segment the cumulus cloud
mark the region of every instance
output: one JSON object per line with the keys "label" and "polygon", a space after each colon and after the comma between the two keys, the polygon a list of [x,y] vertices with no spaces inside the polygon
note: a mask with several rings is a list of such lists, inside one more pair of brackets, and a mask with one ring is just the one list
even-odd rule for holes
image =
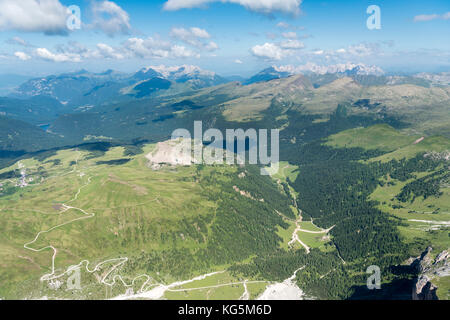
{"label": "cumulus cloud", "polygon": [[266,43],[262,45],[257,45],[251,48],[251,52],[255,57],[262,58],[268,60],[280,60],[287,57],[295,54],[299,50],[305,47],[303,43],[298,40],[289,39],[278,43]]}
{"label": "cumulus cloud", "polygon": [[212,41],[208,43],[205,47],[206,50],[209,51],[214,51],[219,49],[219,46],[214,42]]}
{"label": "cumulus cloud", "polygon": [[175,27],[171,29],[170,35],[174,38],[180,40],[185,43],[198,48],[205,47],[207,44],[203,40],[211,38],[210,34],[206,30],[196,27],[192,27],[188,29],[182,28],[175,28]]}
{"label": "cumulus cloud", "polygon": [[108,45],[103,43],[98,43],[100,44],[97,44],[98,53],[103,57],[106,58],[115,59],[119,59],[119,60],[124,58],[124,55],[119,52],[115,49]]}
{"label": "cumulus cloud", "polygon": [[66,44],[60,44],[56,46],[56,53],[66,56],[71,57],[71,60],[67,60],[69,61],[74,60],[81,61],[85,59],[95,58],[108,58],[101,55],[98,49],[94,50],[88,48],[84,45],[78,42],[74,41],[70,41]]}
{"label": "cumulus cloud", "polygon": [[63,6],[58,0],[0,0],[0,30],[11,30],[27,32],[37,32],[49,35],[58,35],[67,34],[68,31],[66,22],[68,15],[67,7]]}
{"label": "cumulus cloud", "polygon": [[92,8],[94,18],[91,27],[102,30],[103,32],[112,37],[118,34],[129,34],[131,29],[130,20],[128,13],[115,3],[111,1],[103,1],[101,2],[94,2]]}
{"label": "cumulus cloud", "polygon": [[300,13],[300,6],[303,0],[168,0],[164,5],[164,10],[173,11],[183,9],[203,7],[210,3],[217,2],[238,4],[242,6],[251,11],[257,12],[265,14],[271,14],[275,12],[279,12],[296,15]]}
{"label": "cumulus cloud", "polygon": [[23,52],[19,51],[17,52],[15,52],[14,55],[15,56],[19,59],[23,61],[26,61],[31,59],[31,57],[27,54]]}
{"label": "cumulus cloud", "polygon": [[201,41],[200,43],[199,38],[202,39],[210,38],[210,36],[207,31],[202,29],[193,27],[189,29],[181,28],[175,28],[175,27],[171,29],[170,35],[175,38],[194,46],[201,46]]}
{"label": "cumulus cloud", "polygon": [[81,62],[81,58],[80,55],[68,53],[54,53],[45,48],[37,48],[35,51],[36,56],[44,60],[54,62]]}
{"label": "cumulus cloud", "polygon": [[285,53],[283,49],[273,43],[266,43],[262,45],[257,45],[252,48],[251,51],[254,56],[261,58],[269,59],[274,60],[280,60],[285,57]]}
{"label": "cumulus cloud", "polygon": [[189,45],[200,49],[204,49],[211,52],[217,50],[219,47],[215,42],[211,41],[205,41],[211,38],[211,35],[204,29],[196,27],[192,27],[188,29],[184,28],[177,28],[175,27],[171,29],[170,35],[174,38],[183,42]]}
{"label": "cumulus cloud", "polygon": [[146,39],[138,38],[131,38],[126,41],[124,45],[124,49],[127,53],[129,57],[148,58],[180,58],[199,57],[199,54],[183,46],[179,45],[173,45],[169,42],[150,37]]}
{"label": "cumulus cloud", "polygon": [[[167,41],[152,37],[144,38],[133,37],[128,39],[119,46],[113,47],[105,43],[98,43],[92,50],[79,43],[75,42],[71,42],[67,45],[61,45],[57,46],[57,50],[55,54],[45,49],[41,49],[35,53],[36,56],[46,60],[58,62],[78,62],[87,59],[112,59],[117,60],[138,58],[143,59],[159,59],[166,58],[170,59],[181,58],[201,57],[199,53],[180,45],[173,44]],[[215,43],[210,43],[209,46],[212,50],[218,47]]]}
{"label": "cumulus cloud", "polygon": [[415,21],[413,22],[423,22],[435,20],[440,19],[445,20],[449,20],[450,18],[450,12],[448,12],[441,15],[437,14],[424,14],[415,16],[413,20]]}
{"label": "cumulus cloud", "polygon": [[138,38],[134,37],[127,40],[124,45],[124,49],[130,54],[137,57],[142,58],[164,58],[168,56],[172,45],[168,42],[163,41],[150,37],[146,39]]}
{"label": "cumulus cloud", "polygon": [[171,49],[171,55],[175,58],[186,58],[195,57],[199,58],[200,56],[199,54],[192,51],[183,46],[178,45],[174,45]]}
{"label": "cumulus cloud", "polygon": [[207,39],[211,37],[207,31],[203,29],[197,27],[194,27],[190,28],[190,30],[193,36],[200,38]]}
{"label": "cumulus cloud", "polygon": [[233,63],[239,64],[243,64],[243,62],[241,60],[237,59],[233,61],[235,62]]}

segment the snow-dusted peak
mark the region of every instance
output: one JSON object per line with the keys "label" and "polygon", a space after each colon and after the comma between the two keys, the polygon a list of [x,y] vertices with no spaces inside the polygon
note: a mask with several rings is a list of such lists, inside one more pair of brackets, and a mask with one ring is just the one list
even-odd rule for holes
{"label": "snow-dusted peak", "polygon": [[204,77],[209,77],[211,78],[216,76],[216,73],[211,71],[201,69],[200,67],[191,65],[169,66],[160,65],[158,66],[151,66],[144,69],[149,70],[151,69],[161,74],[166,78],[176,80],[180,78],[188,76],[199,77],[199,76]]}
{"label": "snow-dusted peak", "polygon": [[274,69],[279,72],[287,72],[291,74],[310,73],[322,74],[333,73],[347,73],[353,75],[381,75],[385,72],[380,68],[376,66],[370,66],[360,63],[357,64],[348,62],[339,64],[331,65],[318,65],[314,63],[309,62],[304,65],[296,66],[291,65],[277,66],[273,66]]}

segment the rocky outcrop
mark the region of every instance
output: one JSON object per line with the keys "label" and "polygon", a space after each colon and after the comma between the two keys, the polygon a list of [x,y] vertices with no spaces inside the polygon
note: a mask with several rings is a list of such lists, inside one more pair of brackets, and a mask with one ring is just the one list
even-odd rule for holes
{"label": "rocky outcrop", "polygon": [[146,157],[150,162],[151,167],[155,170],[159,169],[163,165],[169,165],[176,166],[178,165],[187,166],[191,165],[194,161],[191,153],[192,143],[190,139],[179,139],[166,141],[158,143],[154,151],[146,155]]}
{"label": "rocky outcrop", "polygon": [[432,247],[428,247],[421,255],[412,261],[411,266],[418,276],[413,287],[412,298],[414,300],[437,300],[438,298],[436,294],[437,286],[432,283],[433,279],[450,275],[450,259],[449,250],[445,250],[438,254],[434,260],[431,255]]}

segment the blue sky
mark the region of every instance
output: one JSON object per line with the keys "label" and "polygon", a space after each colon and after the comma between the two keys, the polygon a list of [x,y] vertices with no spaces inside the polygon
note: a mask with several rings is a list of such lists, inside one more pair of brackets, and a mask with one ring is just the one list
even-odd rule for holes
{"label": "blue sky", "polygon": [[[351,0],[347,1],[287,0],[162,0],[143,1],[63,0],[0,0],[0,73],[10,73],[38,75],[78,70],[84,68],[94,71],[113,69],[130,72],[149,65],[170,65],[191,64],[226,75],[238,75],[247,76],[271,65],[299,67],[305,65],[323,67],[340,64],[359,63],[378,66],[387,71],[415,72],[420,71],[450,71],[450,2],[446,0],[419,1],[391,0]],[[67,16],[66,7],[77,4],[81,10],[81,30],[68,31],[66,24]],[[370,4],[379,6],[381,13],[381,30],[369,30],[365,24],[369,16],[365,11]]]}

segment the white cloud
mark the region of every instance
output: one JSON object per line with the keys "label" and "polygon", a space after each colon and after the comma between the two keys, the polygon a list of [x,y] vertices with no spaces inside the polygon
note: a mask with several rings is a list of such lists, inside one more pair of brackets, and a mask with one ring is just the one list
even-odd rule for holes
{"label": "white cloud", "polygon": [[174,38],[183,42],[189,45],[200,49],[204,49],[211,52],[216,50],[220,47],[216,43],[212,41],[208,42],[204,41],[211,38],[211,35],[204,29],[196,27],[192,27],[188,29],[184,28],[177,28],[175,27],[171,29],[170,35]]}
{"label": "white cloud", "polygon": [[195,37],[200,38],[207,39],[211,37],[207,31],[203,29],[201,29],[197,27],[193,27],[191,28],[190,29],[191,32]]}
{"label": "white cloud", "polygon": [[201,40],[208,39],[211,37],[209,33],[206,30],[195,27],[191,27],[190,29],[180,28],[172,28],[170,34],[171,36],[188,44],[195,47],[201,47],[205,46],[205,43]]}
{"label": "white cloud", "polygon": [[[95,59],[112,58],[108,54],[106,49],[101,45],[100,47],[96,46],[96,49],[89,49],[84,45],[78,42],[74,41],[70,41],[66,44],[61,44],[56,46],[56,53],[57,53],[63,56],[66,56],[72,59],[72,60],[81,61],[85,59]],[[101,51],[102,47],[105,51],[102,53]]]}
{"label": "white cloud", "polygon": [[116,51],[115,49],[108,45],[103,43],[99,43],[98,45],[97,43],[97,48],[100,55],[105,58],[115,59],[119,59],[119,60],[124,58],[124,55]]}
{"label": "white cloud", "polygon": [[184,64],[182,65],[174,66],[158,65],[154,66],[150,66],[144,69],[152,69],[162,74],[166,78],[179,79],[184,77],[187,75],[192,74],[204,76],[212,77],[216,75],[216,73],[211,71],[201,69],[200,67],[193,65],[188,65]]}
{"label": "white cloud", "polygon": [[23,52],[17,51],[19,52],[15,52],[14,55],[15,56],[21,60],[24,61],[30,60],[32,58],[29,55]]}
{"label": "white cloud", "polygon": [[214,51],[219,49],[219,46],[214,42],[212,41],[208,43],[205,47],[206,50],[209,51]]}
{"label": "white cloud", "polygon": [[303,49],[305,46],[301,41],[297,40],[288,39],[279,43],[266,43],[262,45],[257,45],[251,48],[251,52],[255,57],[271,60],[280,60],[286,57],[291,56],[295,54],[297,50]]}
{"label": "white cloud", "polygon": [[336,53],[346,53],[346,49],[342,48],[337,50],[336,49]]}
{"label": "white cloud", "polygon": [[81,58],[80,55],[76,54],[66,53],[53,53],[48,50],[49,49],[43,48],[36,48],[35,53],[38,57],[48,61],[57,62],[81,62]]}
{"label": "white cloud", "polygon": [[237,59],[233,61],[235,62],[233,63],[239,64],[243,64],[243,62],[241,60]]}
{"label": "white cloud", "polygon": [[324,54],[324,50],[317,50],[313,52],[313,54],[318,55],[323,55]]}
{"label": "white cloud", "polygon": [[41,32],[48,35],[61,34],[66,34],[68,31],[66,22],[68,15],[67,8],[61,4],[58,0],[0,0],[0,30],[12,30],[28,32]]}
{"label": "white cloud", "polygon": [[171,44],[167,42],[150,37],[146,39],[138,38],[130,38],[126,41],[124,45],[124,49],[129,53],[129,55],[141,58],[164,58],[168,57],[171,49]]}
{"label": "white cloud", "polygon": [[415,16],[413,20],[415,21],[413,22],[423,22],[435,20],[439,19],[448,20],[450,19],[450,12],[448,12],[441,15],[437,14],[427,14],[429,15],[424,14]]}
{"label": "white cloud", "polygon": [[195,27],[193,27],[189,29],[181,28],[172,28],[171,33],[172,36],[176,38],[187,42],[201,38],[205,39],[210,38],[209,34],[206,30]]}
{"label": "white cloud", "polygon": [[200,56],[199,54],[194,52],[189,49],[188,49],[183,46],[178,45],[174,45],[171,49],[171,54],[176,58],[186,58],[195,57],[199,58]]}
{"label": "white cloud", "polygon": [[282,33],[282,36],[287,39],[296,39],[297,37],[297,33],[295,32],[286,32]]}
{"label": "white cloud", "polygon": [[115,3],[111,1],[103,1],[101,2],[94,2],[92,8],[93,13],[94,17],[94,21],[91,27],[99,29],[111,37],[117,34],[129,34],[131,27],[130,23],[130,19],[128,13]]}
{"label": "white cloud", "polygon": [[197,57],[201,56],[198,53],[186,48],[186,47],[179,45],[172,45],[171,43],[161,40],[150,37],[146,39],[136,38],[131,38],[126,41],[124,45],[124,49],[127,53],[127,57],[134,57],[150,59],[153,58],[182,58]]}
{"label": "white cloud", "polygon": [[252,48],[251,49],[252,54],[256,56],[256,57],[268,59],[273,60],[280,60],[286,56],[288,51],[284,50],[277,45],[273,43],[266,43],[262,45],[257,45]]}
{"label": "white cloud", "polygon": [[183,9],[198,7],[203,7],[207,4],[214,2],[231,3],[240,5],[244,7],[249,10],[265,14],[270,14],[275,12],[279,12],[296,15],[300,13],[300,6],[303,0],[168,0],[164,5],[164,9],[169,11],[173,11]]}

